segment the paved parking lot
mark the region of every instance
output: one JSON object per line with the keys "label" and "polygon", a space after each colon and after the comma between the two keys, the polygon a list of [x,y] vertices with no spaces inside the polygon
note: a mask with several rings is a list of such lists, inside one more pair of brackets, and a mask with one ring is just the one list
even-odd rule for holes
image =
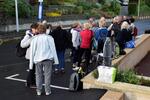
{"label": "paved parking lot", "polygon": [[41,97],[36,96],[36,92],[35,89],[30,89],[25,87],[26,76],[28,72],[27,71],[28,65],[27,61],[23,58],[19,58],[15,56],[15,47],[16,41],[13,41],[9,42],[0,46],[0,84],[1,82],[0,89],[0,96],[1,100],[50,100],[48,99],[55,100],[61,100],[59,99],[66,100],[99,100],[99,98],[107,91],[105,90],[99,90],[95,89],[85,90],[77,92],[72,92],[68,91],[68,89],[70,74],[73,72],[71,66],[71,61],[69,60],[69,56],[66,56],[66,61],[65,74],[52,75],[52,94],[49,96],[42,95]]}

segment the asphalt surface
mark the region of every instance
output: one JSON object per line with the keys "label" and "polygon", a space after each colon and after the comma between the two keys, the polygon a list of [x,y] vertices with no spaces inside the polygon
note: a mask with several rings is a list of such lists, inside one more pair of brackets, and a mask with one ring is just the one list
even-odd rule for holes
{"label": "asphalt surface", "polygon": [[150,19],[144,19],[142,20],[135,20],[135,22],[134,22],[136,26],[138,29],[138,35],[140,35],[144,33],[146,29],[147,30],[150,30]]}
{"label": "asphalt surface", "polygon": [[[28,72],[26,71],[28,68],[28,62],[23,58],[19,58],[15,56],[15,46],[17,42],[16,40],[14,41],[10,41],[1,45],[0,46],[0,100],[50,100],[48,99],[55,100],[95,100],[99,100],[99,99],[106,91],[107,90],[95,89],[85,90],[77,92],[72,92],[68,91],[69,81],[70,76],[73,71],[72,71],[70,58],[68,52],[68,50],[66,54],[66,61],[65,74],[59,74],[57,75],[53,74],[52,77],[52,94],[49,96],[41,95],[43,96],[36,96],[36,90],[34,89],[30,89],[26,87],[25,86],[25,80]],[[91,70],[94,69],[94,65],[91,69]]]}

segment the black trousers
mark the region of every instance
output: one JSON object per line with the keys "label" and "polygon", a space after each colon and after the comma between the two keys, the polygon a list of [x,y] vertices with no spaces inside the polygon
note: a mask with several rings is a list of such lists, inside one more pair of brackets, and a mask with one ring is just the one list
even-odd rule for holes
{"label": "black trousers", "polygon": [[28,73],[26,81],[27,81],[27,86],[30,87],[32,85],[36,85],[35,76],[35,65],[34,63],[32,71],[31,68]]}
{"label": "black trousers", "polygon": [[101,40],[99,40],[98,43],[97,53],[102,53],[103,52],[104,42]]}
{"label": "black trousers", "polygon": [[78,62],[78,66],[79,68],[82,60],[83,53],[84,54],[85,53],[85,55],[84,55],[86,60],[85,62],[85,66],[81,66],[84,72],[87,73],[89,72],[89,68],[87,67],[89,67],[89,63],[91,55],[91,49],[89,48],[81,48],[79,49]]}

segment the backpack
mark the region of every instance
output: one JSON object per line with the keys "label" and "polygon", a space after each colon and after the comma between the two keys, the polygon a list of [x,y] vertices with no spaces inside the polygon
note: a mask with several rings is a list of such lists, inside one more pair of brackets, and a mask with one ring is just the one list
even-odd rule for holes
{"label": "backpack", "polygon": [[69,91],[76,92],[74,91],[79,91],[83,89],[83,83],[80,81],[82,77],[82,74],[77,72],[75,72],[71,74],[70,79],[69,87]]}
{"label": "backpack", "polygon": [[104,43],[108,34],[108,32],[106,28],[100,28],[97,30],[96,31],[95,37],[98,42],[103,42]]}
{"label": "backpack", "polygon": [[26,48],[22,48],[20,45],[21,41],[19,41],[16,46],[16,53],[15,51],[16,55],[16,56],[20,57],[24,57],[26,53],[26,51],[28,47]]}
{"label": "backpack", "polygon": [[[24,57],[26,54],[27,48],[28,48],[30,47],[23,48],[20,46],[22,38],[17,44],[16,47],[16,51],[15,52],[16,56],[20,57]],[[31,38],[31,34],[27,34],[30,36]]]}

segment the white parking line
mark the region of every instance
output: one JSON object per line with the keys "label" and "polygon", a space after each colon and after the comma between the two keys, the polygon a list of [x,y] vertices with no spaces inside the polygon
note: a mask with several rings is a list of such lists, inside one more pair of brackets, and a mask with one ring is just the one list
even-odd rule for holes
{"label": "white parking line", "polygon": [[[22,82],[26,82],[26,80],[15,78],[13,78],[19,76],[19,74],[15,74],[7,77],[5,77],[5,79],[10,80]],[[69,90],[69,88],[65,87],[58,86],[54,85],[49,85],[53,88],[55,88],[65,90]],[[44,84],[43,83],[43,85],[44,85]]]}

